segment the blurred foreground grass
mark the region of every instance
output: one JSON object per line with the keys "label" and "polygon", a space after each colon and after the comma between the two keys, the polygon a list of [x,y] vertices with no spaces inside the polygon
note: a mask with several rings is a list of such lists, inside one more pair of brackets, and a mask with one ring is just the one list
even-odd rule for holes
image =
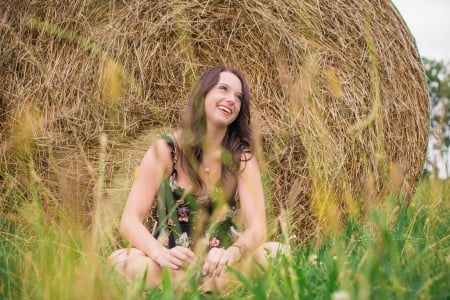
{"label": "blurred foreground grass", "polygon": [[[377,206],[364,220],[349,220],[343,232],[326,237],[321,236],[311,243],[292,250],[289,256],[274,259],[267,270],[251,279],[246,278],[235,272],[241,284],[225,295],[203,295],[198,291],[196,282],[191,279],[188,291],[177,295],[173,290],[173,284],[166,280],[162,283],[162,289],[146,290],[142,282],[126,282],[120,275],[113,273],[104,260],[114,246],[108,239],[109,228],[103,223],[92,222],[90,226],[82,225],[72,219],[68,209],[60,207],[47,191],[43,189],[38,180],[34,181],[29,196],[33,199],[21,199],[15,203],[22,203],[15,214],[1,216],[0,224],[0,298],[5,299],[199,299],[207,298],[222,299],[254,298],[259,299],[450,299],[450,240],[449,197],[450,181],[422,179],[409,206],[402,205],[392,198]],[[42,204],[54,201],[52,216],[48,215]],[[7,197],[21,197],[20,193],[9,190]],[[102,205],[95,205],[94,212],[102,209]]]}

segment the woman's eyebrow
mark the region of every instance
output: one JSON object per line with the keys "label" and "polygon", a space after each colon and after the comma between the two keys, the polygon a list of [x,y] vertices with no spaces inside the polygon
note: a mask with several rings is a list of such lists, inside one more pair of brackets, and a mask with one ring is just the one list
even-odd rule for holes
{"label": "woman's eyebrow", "polygon": [[[228,87],[230,87],[230,85],[224,82],[221,82],[219,81],[218,85],[224,85]],[[238,92],[238,94],[242,95],[242,92]]]}

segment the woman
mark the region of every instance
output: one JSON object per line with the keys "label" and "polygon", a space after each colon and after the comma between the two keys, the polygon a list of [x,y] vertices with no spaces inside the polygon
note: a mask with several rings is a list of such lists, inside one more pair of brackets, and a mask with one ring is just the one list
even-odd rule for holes
{"label": "woman", "polygon": [[[207,70],[201,75],[190,96],[181,128],[171,136],[165,135],[151,146],[142,160],[137,177],[133,184],[121,218],[121,231],[134,248],[117,250],[111,254],[110,259],[116,269],[133,278],[147,271],[147,283],[153,287],[160,283],[163,269],[167,268],[172,281],[178,280],[186,275],[186,268],[193,265],[200,265],[203,284],[219,284],[225,278],[226,265],[239,266],[256,258],[259,263],[264,263],[266,249],[277,251],[278,243],[264,243],[266,236],[266,219],[264,197],[260,171],[254,152],[250,119],[249,88],[242,74],[238,70],[223,66],[217,66]],[[143,221],[157,198],[158,221],[152,234],[144,225]],[[243,230],[239,233],[236,219],[242,220]]]}

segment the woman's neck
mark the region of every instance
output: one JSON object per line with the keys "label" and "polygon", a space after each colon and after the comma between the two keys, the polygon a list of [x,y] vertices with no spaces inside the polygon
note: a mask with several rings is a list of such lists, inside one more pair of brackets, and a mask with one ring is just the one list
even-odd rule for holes
{"label": "woman's neck", "polygon": [[226,134],[227,130],[226,128],[224,129],[207,129],[203,142],[202,149],[203,147],[203,153],[206,154],[210,153],[214,153],[221,150],[223,140]]}

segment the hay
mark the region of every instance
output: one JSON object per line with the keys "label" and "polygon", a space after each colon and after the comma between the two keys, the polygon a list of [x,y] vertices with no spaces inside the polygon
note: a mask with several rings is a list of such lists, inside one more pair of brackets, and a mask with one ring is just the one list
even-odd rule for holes
{"label": "hay", "polygon": [[[428,100],[426,84],[417,51],[405,25],[390,1],[333,1],[232,1],[75,1],[2,1],[0,13],[0,113],[2,149],[7,162],[3,168],[11,173],[23,153],[32,154],[40,176],[50,182],[60,172],[50,166],[49,148],[74,153],[83,148],[91,154],[85,158],[95,167],[99,133],[106,132],[109,138],[107,178],[112,182],[132,168],[122,168],[124,161],[134,161],[146,147],[132,147],[134,138],[145,135],[146,130],[177,125],[183,103],[194,80],[207,66],[223,63],[240,68],[246,75],[252,89],[254,119],[262,139],[265,171],[270,179],[269,210],[275,217],[288,208],[294,232],[303,241],[319,228],[338,228],[341,212],[358,214],[389,194],[404,195],[406,200],[413,191],[422,169],[427,141]],[[31,129],[19,119],[28,106],[34,107]],[[79,184],[79,174],[68,172],[74,184]],[[26,137],[26,144],[16,136]]]}

